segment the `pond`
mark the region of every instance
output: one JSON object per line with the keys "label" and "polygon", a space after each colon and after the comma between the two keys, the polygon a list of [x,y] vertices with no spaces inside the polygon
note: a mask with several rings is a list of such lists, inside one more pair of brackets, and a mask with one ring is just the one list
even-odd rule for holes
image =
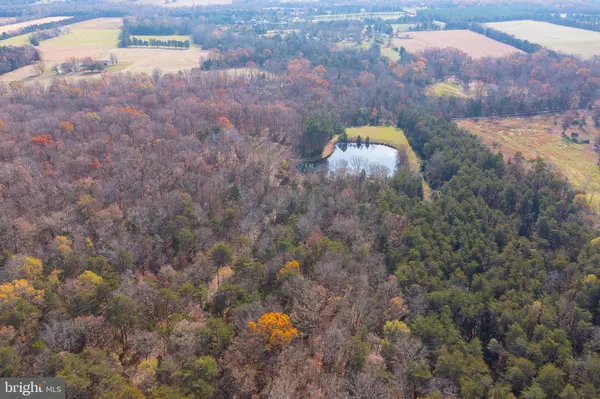
{"label": "pond", "polygon": [[300,165],[299,169],[302,173],[317,170],[332,170],[344,169],[351,173],[359,173],[364,170],[368,175],[374,174],[391,176],[396,169],[397,157],[396,159],[397,150],[391,147],[379,144],[359,145],[352,143],[337,143],[331,156],[327,158],[313,162],[308,162]]}

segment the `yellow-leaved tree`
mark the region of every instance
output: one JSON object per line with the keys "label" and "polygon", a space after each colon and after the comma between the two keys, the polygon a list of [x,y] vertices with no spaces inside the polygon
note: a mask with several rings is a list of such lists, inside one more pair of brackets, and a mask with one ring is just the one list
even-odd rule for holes
{"label": "yellow-leaved tree", "polygon": [[41,304],[43,301],[44,291],[33,288],[27,280],[23,279],[15,280],[0,285],[0,304],[6,304],[11,305],[21,299],[31,302],[37,305]]}
{"label": "yellow-leaved tree", "polygon": [[279,279],[283,279],[293,277],[298,277],[302,278],[302,275],[300,269],[300,265],[298,261],[294,260],[293,260],[286,263],[283,268],[280,269],[277,274],[277,278]]}
{"label": "yellow-leaved tree", "polygon": [[248,327],[251,332],[262,339],[265,343],[266,350],[283,346],[290,343],[292,339],[296,338],[299,334],[297,330],[292,324],[288,315],[276,312],[269,312],[261,316],[256,323],[254,322],[249,322]]}
{"label": "yellow-leaved tree", "polygon": [[25,257],[24,264],[23,264],[25,272],[26,278],[29,280],[34,280],[42,276],[43,272],[43,265],[41,260],[37,258],[31,257]]}

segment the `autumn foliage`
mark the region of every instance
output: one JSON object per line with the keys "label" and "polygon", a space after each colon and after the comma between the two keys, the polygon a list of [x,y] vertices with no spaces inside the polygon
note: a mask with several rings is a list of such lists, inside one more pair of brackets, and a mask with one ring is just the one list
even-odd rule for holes
{"label": "autumn foliage", "polygon": [[277,279],[282,279],[295,276],[302,276],[300,269],[300,265],[298,261],[294,260],[293,260],[286,263],[283,268],[281,268],[277,274]]}
{"label": "autumn foliage", "polygon": [[248,327],[251,332],[265,341],[265,346],[267,350],[288,344],[299,335],[297,329],[293,327],[293,326],[288,315],[276,312],[269,312],[260,317],[257,323],[253,322],[248,322]]}
{"label": "autumn foliage", "polygon": [[39,135],[32,138],[31,138],[30,142],[34,145],[45,147],[49,146],[55,143],[51,135],[45,134],[41,135]]}
{"label": "autumn foliage", "polygon": [[41,304],[43,300],[44,292],[43,290],[35,290],[26,279],[20,279],[0,285],[0,304],[13,304],[21,299],[27,300],[37,304]]}
{"label": "autumn foliage", "polygon": [[74,127],[72,123],[68,121],[63,121],[59,123],[59,127],[63,133],[68,134],[72,133],[74,131]]}
{"label": "autumn foliage", "polygon": [[233,126],[227,117],[220,117],[218,120],[218,125],[225,130],[230,130]]}
{"label": "autumn foliage", "polygon": [[133,107],[129,106],[127,107],[122,107],[118,109],[119,112],[129,114],[133,116],[139,117],[140,116],[145,116],[145,113],[142,111],[136,109]]}

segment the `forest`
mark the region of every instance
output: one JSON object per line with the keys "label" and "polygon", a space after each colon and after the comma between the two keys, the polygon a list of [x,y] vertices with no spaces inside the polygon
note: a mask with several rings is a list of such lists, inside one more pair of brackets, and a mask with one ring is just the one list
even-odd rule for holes
{"label": "forest", "polygon": [[[190,399],[195,398],[455,398],[592,399],[600,397],[600,230],[585,193],[577,191],[541,159],[527,161],[519,154],[507,159],[452,122],[455,117],[510,115],[595,107],[600,96],[600,64],[546,52],[477,59],[450,48],[403,54],[397,63],[382,55],[378,46],[335,46],[340,37],[355,37],[365,26],[356,20],[312,24],[285,35],[264,36],[243,25],[223,29],[214,22],[228,13],[219,10],[191,29],[194,43],[209,51],[197,68],[174,74],[102,74],[98,80],[53,79],[48,85],[0,82],[0,377],[55,376],[66,380],[68,398]],[[329,140],[349,126],[398,126],[421,161],[421,168],[399,167],[391,178],[382,169],[339,168],[334,172],[301,173],[297,167],[305,157],[320,153]],[[465,85],[479,81],[486,89],[468,98],[426,96],[430,83],[451,78]],[[140,27],[153,24],[131,20],[127,30],[132,34],[152,34]],[[247,74],[228,73],[243,66]],[[8,54],[23,48],[0,48]],[[423,178],[432,191],[424,194]]]}

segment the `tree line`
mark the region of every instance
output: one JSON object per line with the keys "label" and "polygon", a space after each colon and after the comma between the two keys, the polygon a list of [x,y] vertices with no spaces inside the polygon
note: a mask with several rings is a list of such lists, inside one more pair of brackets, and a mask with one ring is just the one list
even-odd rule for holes
{"label": "tree line", "polygon": [[71,30],[67,29],[69,28],[64,27],[60,28],[56,28],[41,30],[35,32],[29,36],[29,42],[34,46],[38,46],[40,41],[47,40],[52,38],[57,37],[62,34],[67,33]]}
{"label": "tree line", "polygon": [[29,46],[0,46],[0,75],[17,69],[27,65],[30,65],[40,60],[40,55],[36,48]]}
{"label": "tree line", "polygon": [[175,39],[163,40],[154,38],[146,39],[140,39],[134,36],[130,38],[129,37],[128,46],[141,47],[162,47],[186,49],[189,48],[190,44],[189,40],[173,40]]}
{"label": "tree line", "polygon": [[482,34],[494,40],[504,43],[528,53],[533,53],[541,50],[543,47],[539,44],[530,42],[526,40],[520,39],[512,35],[478,23],[468,23],[465,27],[477,33]]}

